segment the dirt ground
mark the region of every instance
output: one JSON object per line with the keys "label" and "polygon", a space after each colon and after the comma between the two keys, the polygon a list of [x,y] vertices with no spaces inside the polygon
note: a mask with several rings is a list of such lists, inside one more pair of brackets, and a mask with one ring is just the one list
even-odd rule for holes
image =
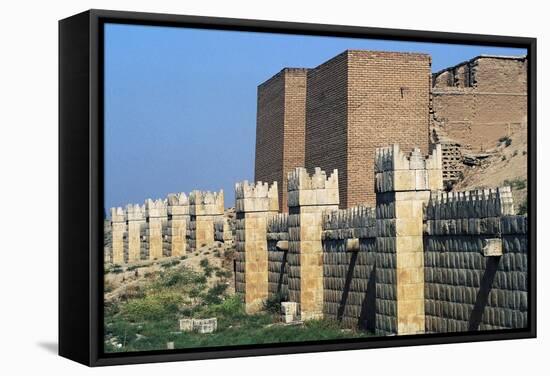
{"label": "dirt ground", "polygon": [[527,195],[527,132],[523,130],[510,135],[511,143],[507,146],[505,141],[500,143],[492,149],[487,151],[492,155],[482,162],[480,166],[465,167],[464,175],[464,179],[454,186],[452,190],[459,191],[499,186],[505,185],[505,182],[515,181],[512,187],[514,202],[516,210],[525,199]]}
{"label": "dirt ground", "polygon": [[[118,300],[121,295],[125,293],[127,289],[131,289],[147,282],[150,276],[163,270],[186,267],[198,272],[202,272],[203,268],[200,264],[201,260],[206,259],[211,267],[216,267],[229,272],[233,273],[233,261],[234,249],[232,244],[227,245],[221,242],[215,242],[213,245],[200,248],[192,253],[188,252],[182,257],[167,257],[160,260],[151,261],[145,260],[137,262],[126,264],[122,266],[106,265],[107,272],[104,276],[105,285],[108,290],[104,296],[106,302]],[[214,274],[207,280],[208,287],[212,287],[222,279]],[[231,294],[235,292],[234,282],[234,278],[227,278],[228,287],[227,291]]]}

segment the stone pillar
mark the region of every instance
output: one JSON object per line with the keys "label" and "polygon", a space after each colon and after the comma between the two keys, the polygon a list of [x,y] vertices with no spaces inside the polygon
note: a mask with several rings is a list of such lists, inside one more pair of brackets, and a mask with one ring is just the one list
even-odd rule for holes
{"label": "stone pillar", "polygon": [[124,238],[126,230],[126,224],[123,210],[120,206],[116,208],[111,208],[111,212],[112,250],[112,262],[115,264],[122,264],[125,262],[124,253]]}
{"label": "stone pillar", "polygon": [[142,230],[146,223],[145,212],[145,207],[137,204],[133,205],[129,204],[126,209],[126,216],[128,229],[127,240],[128,258],[128,262],[135,262],[141,260],[141,250],[142,238],[141,236]]}
{"label": "stone pillar", "polygon": [[278,191],[277,182],[273,183],[271,187],[266,183],[250,184],[246,181],[235,185],[235,207],[238,224],[237,241],[238,262],[242,263],[240,270],[244,274],[240,277],[244,291],[238,291],[244,293],[245,308],[247,313],[255,313],[261,310],[268,295],[268,259],[267,236],[267,221],[270,216],[277,214],[279,206],[278,201]]}
{"label": "stone pillar", "polygon": [[166,226],[167,218],[167,201],[159,199],[155,201],[147,199],[145,203],[145,210],[147,225],[147,230],[146,234],[148,241],[148,250],[149,260],[159,259],[163,257],[163,230]]}
{"label": "stone pillar", "polygon": [[339,201],[338,180],[338,173],[335,169],[329,178],[320,168],[316,168],[314,174],[310,176],[305,168],[297,168],[288,174],[289,237],[288,256],[289,272],[288,276],[290,301],[299,303],[299,312],[302,320],[322,318],[323,306],[323,251],[321,239],[323,212],[338,210]]}
{"label": "stone pillar", "polygon": [[203,246],[212,245],[214,242],[214,222],[223,216],[224,212],[224,198],[223,189],[219,192],[205,192],[196,190],[190,193],[189,200],[189,207],[191,223],[191,241],[193,249],[197,249]]}
{"label": "stone pillar", "polygon": [[423,207],[428,202],[431,190],[442,190],[442,180],[441,150],[439,144],[426,159],[421,155],[420,150],[416,148],[408,156],[401,152],[397,144],[390,147],[376,149],[375,161],[377,204],[377,225],[378,229],[377,246],[376,273],[377,286],[376,319],[377,332],[381,334],[416,334],[425,332],[423,229]]}
{"label": "stone pillar", "polygon": [[186,239],[187,227],[190,219],[189,212],[189,201],[185,193],[168,194],[168,218],[166,240],[168,252],[169,256],[174,256],[178,257],[184,255],[186,251]]}

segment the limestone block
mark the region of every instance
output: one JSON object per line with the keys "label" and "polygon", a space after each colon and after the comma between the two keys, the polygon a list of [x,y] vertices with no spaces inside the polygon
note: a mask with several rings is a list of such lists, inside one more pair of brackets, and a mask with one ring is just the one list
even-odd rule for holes
{"label": "limestone block", "polygon": [[193,326],[193,319],[180,319],[179,323],[180,329],[180,330],[185,332],[189,332],[193,331],[194,327]]}
{"label": "limestone block", "polygon": [[485,240],[485,244],[483,248],[483,254],[485,257],[496,256],[502,256],[503,252],[502,251],[502,239],[498,238],[494,238],[492,239],[487,239]]}

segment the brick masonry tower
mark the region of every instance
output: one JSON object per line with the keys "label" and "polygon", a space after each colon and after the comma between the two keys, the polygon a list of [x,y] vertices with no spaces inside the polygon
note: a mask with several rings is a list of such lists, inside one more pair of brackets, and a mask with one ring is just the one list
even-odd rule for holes
{"label": "brick masonry tower", "polygon": [[255,168],[255,181],[277,181],[279,188],[279,210],[287,212],[287,173],[296,167],[304,167],[305,148],[304,150],[306,83],[307,69],[299,68],[285,68],[258,87]]}
{"label": "brick masonry tower", "polygon": [[364,183],[374,180],[374,160],[376,148],[397,142],[405,150],[417,146],[423,154],[428,153],[429,133],[429,114],[431,59],[427,54],[349,50],[308,71],[307,82],[305,156],[305,166],[309,171],[318,166],[327,171],[339,169],[340,207],[346,208],[361,204],[373,206],[376,200],[374,185]]}

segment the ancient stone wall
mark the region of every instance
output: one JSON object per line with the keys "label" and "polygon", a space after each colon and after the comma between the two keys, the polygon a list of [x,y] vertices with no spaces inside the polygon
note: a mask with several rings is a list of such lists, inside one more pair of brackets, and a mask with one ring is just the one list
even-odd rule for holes
{"label": "ancient stone wall", "polygon": [[427,206],[424,232],[425,288],[426,332],[452,332],[526,327],[528,306],[527,273],[528,254],[527,239],[527,217],[513,215],[513,206],[509,187],[497,189],[452,193],[433,193]]}
{"label": "ancient stone wall", "polygon": [[288,227],[288,214],[283,213],[272,216],[268,221],[267,226],[268,265],[268,290],[269,296],[273,296],[277,295],[285,300],[288,300],[288,242],[289,238]]}
{"label": "ancient stone wall", "polygon": [[[144,205],[132,204],[127,205],[125,209],[120,208],[111,208],[111,219],[105,224],[105,262],[118,264],[129,263],[146,260],[156,260],[167,257],[181,257],[187,252],[195,251],[197,243],[203,245],[211,245],[215,239],[231,244],[233,240],[233,230],[230,225],[228,218],[224,218],[223,192],[215,193],[195,191],[188,196],[184,193],[169,194],[166,199],[146,200]],[[215,228],[214,223],[219,221],[222,225]]]}
{"label": "ancient stone wall", "polygon": [[214,240],[219,242],[223,242],[225,244],[232,244],[234,239],[233,234],[233,230],[229,218],[225,217],[216,220],[214,224]]}
{"label": "ancient stone wall", "polygon": [[277,213],[279,207],[278,200],[279,195],[276,181],[270,187],[268,183],[259,182],[251,184],[246,181],[235,185],[235,208],[238,225],[236,244],[236,250],[238,254],[236,263],[239,275],[239,282],[245,282],[238,287],[238,292],[243,292],[246,312],[251,313],[257,312],[262,309],[264,304],[268,297],[268,258],[267,235],[267,225],[269,218]]}
{"label": "ancient stone wall", "polygon": [[318,168],[310,175],[305,168],[297,168],[288,175],[288,199],[289,211],[288,224],[289,230],[288,253],[288,284],[290,301],[298,303],[299,314],[302,320],[317,319],[323,317],[323,249],[321,237],[323,217],[323,213],[337,210],[339,201],[338,188],[338,173],[335,169],[329,177],[325,172]]}
{"label": "ancient stone wall", "polygon": [[167,201],[160,199],[154,200],[148,199],[145,203],[145,213],[146,221],[145,242],[149,261],[150,260],[156,260],[164,257],[163,248],[163,236],[166,232],[167,220]]}
{"label": "ancient stone wall", "polygon": [[167,209],[168,219],[166,229],[163,240],[163,255],[169,257],[179,257],[185,254],[187,246],[187,228],[190,221],[189,199],[185,193],[178,193],[176,194],[169,194],[167,198]]}
{"label": "ancient stone wall", "polygon": [[145,232],[147,224],[146,221],[146,214],[145,206],[135,205],[129,204],[126,208],[126,217],[128,228],[127,240],[126,247],[128,256],[127,261],[132,262],[138,261],[146,257],[148,251],[147,248],[147,244],[145,241]]}
{"label": "ancient stone wall", "polygon": [[120,206],[116,208],[111,208],[110,215],[111,213],[111,253],[112,251],[111,259],[114,264],[121,264],[125,262],[125,254],[124,239],[126,235],[127,229],[126,223],[123,210]]}
{"label": "ancient stone wall", "polygon": [[523,57],[482,56],[435,73],[433,77],[432,104],[434,125],[452,139],[460,143],[463,147],[475,152],[486,150],[494,147],[499,138],[508,135],[517,129],[526,129],[527,119],[527,59]]}
{"label": "ancient stone wall", "polygon": [[376,288],[375,271],[376,249],[376,214],[374,208],[356,207],[324,214],[322,235],[323,243],[324,317],[340,321],[345,326],[351,328],[359,328],[374,331],[375,325],[375,308]]}
{"label": "ancient stone wall", "polygon": [[222,217],[224,213],[224,196],[223,191],[216,192],[193,190],[189,196],[189,211],[190,215],[189,236],[189,247],[191,251],[195,250],[206,245],[211,245],[214,241],[214,223]]}

